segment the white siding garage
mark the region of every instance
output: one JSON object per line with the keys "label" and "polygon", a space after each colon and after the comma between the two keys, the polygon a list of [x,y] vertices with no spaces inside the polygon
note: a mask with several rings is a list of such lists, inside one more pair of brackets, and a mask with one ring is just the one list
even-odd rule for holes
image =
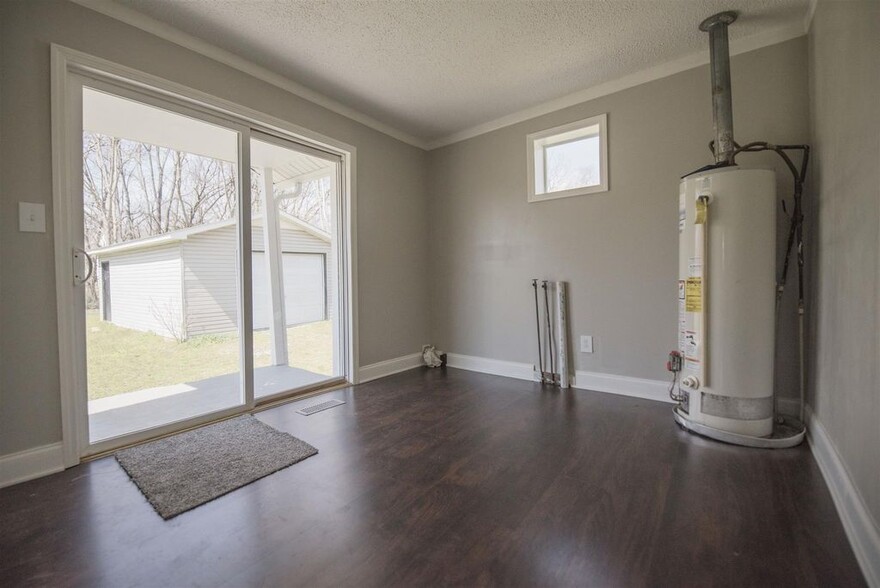
{"label": "white siding garage", "polygon": [[[303,253],[283,252],[283,279],[285,320],[288,326],[323,320],[326,318],[325,265],[325,255],[321,253]],[[253,252],[253,263],[254,329],[264,329],[270,327],[271,315],[267,260],[264,252]]]}
{"label": "white siding garage", "polygon": [[228,332],[236,328],[238,321],[237,264],[236,258],[237,244],[237,228],[233,225],[206,231],[190,237],[181,244],[185,262],[183,277],[188,320],[187,331],[190,336],[197,335]]}
{"label": "white siding garage", "polygon": [[119,326],[142,331],[150,331],[166,337],[181,337],[182,314],[181,265],[180,248],[177,243],[134,252],[111,262],[110,281],[112,308],[112,322]]}
{"label": "white siding garage", "polygon": [[[177,338],[234,331],[238,323],[237,254],[237,228],[232,221],[221,223],[177,231],[158,237],[129,242],[92,252],[99,271],[99,308],[108,310],[110,315],[101,317],[120,326]],[[283,264],[286,321],[289,326],[330,318],[333,299],[335,274],[333,270],[330,237],[296,219],[281,217],[280,236]],[[268,279],[262,228],[255,218],[253,229],[254,328],[267,329],[271,316]],[[104,278],[109,278],[105,288]]]}

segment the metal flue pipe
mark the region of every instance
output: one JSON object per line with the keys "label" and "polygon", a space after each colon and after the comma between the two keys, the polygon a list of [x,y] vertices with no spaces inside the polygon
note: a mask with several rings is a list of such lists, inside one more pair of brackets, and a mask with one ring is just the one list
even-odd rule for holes
{"label": "metal flue pipe", "polygon": [[734,22],[737,17],[737,13],[732,11],[726,11],[714,15],[704,20],[699,27],[701,31],[708,32],[710,37],[710,64],[712,91],[713,115],[715,134],[714,149],[716,164],[732,164],[733,160],[735,147],[733,133],[732,98],[731,91],[729,47],[728,42],[728,25]]}

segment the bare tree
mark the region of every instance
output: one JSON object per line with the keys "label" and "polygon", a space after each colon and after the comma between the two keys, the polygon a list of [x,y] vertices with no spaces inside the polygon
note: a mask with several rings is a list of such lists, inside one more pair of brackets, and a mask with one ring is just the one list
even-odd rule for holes
{"label": "bare tree", "polygon": [[[163,234],[175,230],[230,218],[235,214],[237,198],[235,167],[232,163],[168,148],[87,131],[83,133],[83,205],[85,246],[88,251],[131,240]],[[97,280],[91,280],[87,286],[87,302],[90,308],[98,306]]]}
{"label": "bare tree", "polygon": [[164,147],[86,132],[83,139],[84,210],[87,248],[98,248],[134,239],[163,234],[175,230],[230,218],[234,215],[237,201],[235,168],[232,163]]}
{"label": "bare tree", "polygon": [[297,189],[291,194],[282,193],[281,196],[289,196],[280,200],[279,209],[288,214],[306,222],[326,232],[330,232],[331,226],[331,194],[329,178],[319,178],[298,185]]}
{"label": "bare tree", "polygon": [[584,165],[583,161],[573,161],[570,156],[553,150],[548,159],[547,165],[548,171],[547,186],[552,191],[561,190],[581,186],[588,186],[597,184],[599,180],[597,176],[598,171],[589,165]]}
{"label": "bare tree", "polygon": [[164,328],[166,333],[177,342],[181,343],[187,340],[190,323],[189,317],[184,315],[180,308],[168,301],[165,305],[158,305],[151,298],[150,305],[151,312],[158,323]]}

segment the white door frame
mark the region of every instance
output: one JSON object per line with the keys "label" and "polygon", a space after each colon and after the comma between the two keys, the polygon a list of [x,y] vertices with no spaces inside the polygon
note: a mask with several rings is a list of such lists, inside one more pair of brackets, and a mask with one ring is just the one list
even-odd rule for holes
{"label": "white door frame", "polygon": [[[222,120],[225,125],[239,132],[239,189],[245,191],[250,185],[250,131],[276,136],[339,157],[341,161],[339,182],[342,194],[339,243],[342,265],[339,282],[339,301],[344,327],[341,366],[348,382],[357,383],[358,371],[356,236],[356,148],[288,122],[135,69],[58,45],[51,44],[51,72],[53,203],[59,362],[63,453],[65,468],[78,464],[85,450],[95,453],[112,448],[112,443],[89,445],[87,435],[85,352],[77,338],[84,330],[78,306],[73,280],[71,249],[83,230],[74,226],[71,195],[82,189],[81,138],[71,136],[70,129],[82,112],[81,103],[71,102],[72,75],[80,75],[104,81],[160,100],[165,107],[177,105],[183,110],[196,112],[208,119]],[[250,199],[240,197],[239,216],[240,270],[240,322],[242,349],[242,381],[246,405],[185,421],[187,427],[254,408],[252,372],[252,315],[244,310],[251,308],[251,270]],[[173,424],[126,437],[126,442],[134,442],[176,430],[181,424]]]}

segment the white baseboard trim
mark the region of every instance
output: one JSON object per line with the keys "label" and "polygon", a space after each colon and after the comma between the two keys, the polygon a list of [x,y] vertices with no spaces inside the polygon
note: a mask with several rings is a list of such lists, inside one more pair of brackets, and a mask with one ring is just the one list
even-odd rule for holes
{"label": "white baseboard trim", "polygon": [[873,518],[851,478],[841,457],[824,427],[807,405],[807,436],[812,452],[829,489],[843,526],[868,585],[873,588],[880,588],[880,528]]}
{"label": "white baseboard trim", "polygon": [[[571,387],[575,388],[647,399],[665,402],[671,402],[668,395],[668,383],[660,381],[593,372],[577,371]],[[448,358],[448,367],[531,381],[535,381],[535,368],[531,364],[449,353]]]}
{"label": "white baseboard trim", "polygon": [[0,456],[0,488],[12,485],[64,470],[62,443],[59,442],[3,456]]}
{"label": "white baseboard trim", "polygon": [[447,353],[447,365],[453,368],[531,381],[535,381],[534,366],[530,364],[493,359],[452,353]]}
{"label": "white baseboard trim", "polygon": [[421,352],[412,354],[375,363],[360,367],[358,371],[358,383],[363,383],[419,367],[423,364]]}
{"label": "white baseboard trim", "polygon": [[661,402],[672,403],[669,394],[669,383],[662,381],[586,371],[577,371],[572,386],[576,388],[652,400]]}

